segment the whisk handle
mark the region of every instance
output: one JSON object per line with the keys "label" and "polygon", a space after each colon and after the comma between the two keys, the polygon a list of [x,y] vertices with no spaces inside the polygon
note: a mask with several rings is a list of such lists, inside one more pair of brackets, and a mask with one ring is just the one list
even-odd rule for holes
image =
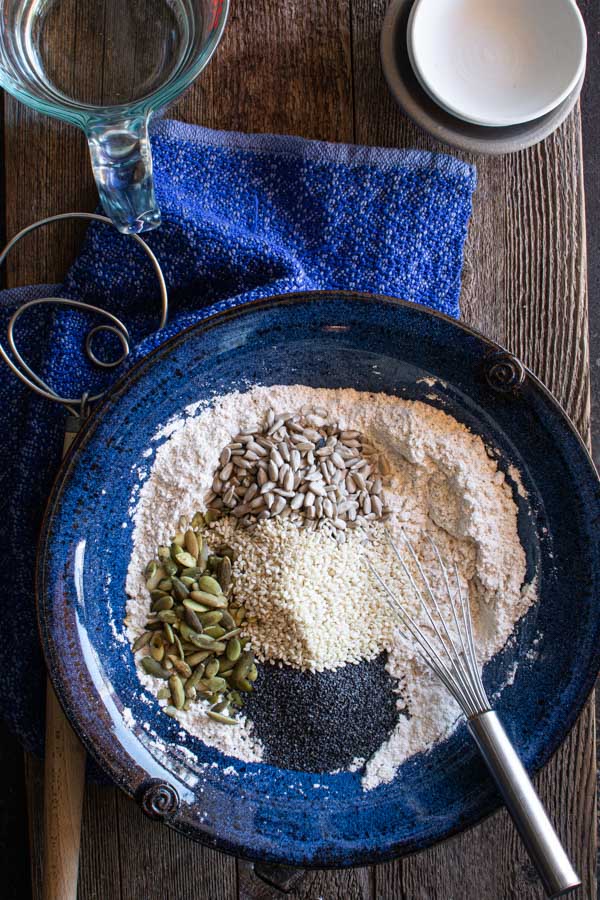
{"label": "whisk handle", "polygon": [[532,861],[541,879],[548,897],[556,897],[566,893],[580,885],[581,881],[574,870],[523,766],[495,711],[487,711],[468,720],[468,727],[493,777]]}

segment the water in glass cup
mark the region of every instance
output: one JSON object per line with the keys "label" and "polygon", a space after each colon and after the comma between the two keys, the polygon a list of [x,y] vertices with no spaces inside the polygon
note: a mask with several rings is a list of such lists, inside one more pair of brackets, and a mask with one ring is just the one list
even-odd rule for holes
{"label": "water in glass cup", "polygon": [[146,126],[153,111],[175,99],[193,80],[209,60],[221,36],[227,13],[228,0],[0,0],[0,85],[27,104],[47,114],[62,118],[83,128],[88,138],[94,172],[104,208],[121,231],[137,232],[156,227],[161,219],[154,197],[151,156]]}
{"label": "water in glass cup", "polygon": [[[77,103],[104,106],[126,105],[151,94],[171,77],[181,61],[193,46],[194,36],[202,33],[201,9],[190,8],[191,16],[186,14],[186,5],[179,0],[145,0],[139,3],[120,0],[56,0],[46,5],[45,12],[37,17],[26,59],[31,71],[40,73],[48,85]],[[83,27],[73,31],[73,24],[79,19],[84,22]]]}

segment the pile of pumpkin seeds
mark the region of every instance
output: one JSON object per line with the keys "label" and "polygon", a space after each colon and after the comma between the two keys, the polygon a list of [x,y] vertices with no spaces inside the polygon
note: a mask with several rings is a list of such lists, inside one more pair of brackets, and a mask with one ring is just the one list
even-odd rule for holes
{"label": "pile of pumpkin seeds", "polygon": [[151,609],[144,630],[131,647],[134,653],[143,652],[139,663],[147,674],[167,683],[158,690],[158,699],[168,701],[162,711],[175,718],[179,710],[188,710],[193,702],[206,701],[209,705],[208,716],[219,723],[234,725],[236,712],[243,706],[243,694],[251,691],[258,674],[253,654],[247,646],[249,639],[241,636],[245,621],[245,608],[231,600],[232,576],[232,550],[222,546],[212,553],[203,530],[205,525],[220,514],[214,511],[195,515],[190,523],[182,519],[170,545],[158,547],[157,558],[150,561],[145,569],[146,585],[150,593]]}
{"label": "pile of pumpkin seeds", "polygon": [[390,473],[389,462],[356,430],[346,430],[329,420],[327,410],[320,408],[306,408],[297,413],[276,413],[270,408],[261,427],[240,432],[222,451],[208,500],[209,508],[229,513],[247,528],[265,519],[277,516],[314,529],[324,524],[340,541],[344,541],[347,528],[364,525],[371,520],[388,518],[389,510],[385,502],[382,479]]}

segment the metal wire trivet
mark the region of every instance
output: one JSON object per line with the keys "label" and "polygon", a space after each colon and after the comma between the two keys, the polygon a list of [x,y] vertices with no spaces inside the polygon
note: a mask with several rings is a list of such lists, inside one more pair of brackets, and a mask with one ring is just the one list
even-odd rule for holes
{"label": "metal wire trivet", "polygon": [[[18,350],[15,335],[15,328],[18,321],[25,312],[33,307],[53,304],[83,311],[106,318],[108,322],[93,326],[87,333],[84,344],[86,356],[93,365],[107,369],[117,368],[130,354],[130,337],[126,326],[117,316],[95,305],[68,298],[54,297],[43,297],[26,301],[12,315],[7,326],[7,351],[0,341],[0,356],[22,383],[40,396],[63,405],[77,422],[77,428],[72,421],[67,424],[69,432],[77,431],[88,411],[89,404],[102,398],[105,392],[93,394],[84,391],[80,398],[63,397],[31,369]],[[111,220],[103,215],[83,212],[74,212],[51,216],[37,221],[18,232],[8,243],[0,254],[0,267],[4,263],[9,253],[21,239],[41,227],[55,222],[73,219],[96,221],[112,226]],[[158,281],[160,293],[160,311],[159,330],[165,326],[168,316],[168,296],[166,284],[158,259],[143,238],[137,234],[130,234],[131,238],[139,245],[149,259]],[[110,361],[100,360],[93,351],[92,344],[94,337],[102,332],[114,334],[121,345],[122,353],[117,359]]]}

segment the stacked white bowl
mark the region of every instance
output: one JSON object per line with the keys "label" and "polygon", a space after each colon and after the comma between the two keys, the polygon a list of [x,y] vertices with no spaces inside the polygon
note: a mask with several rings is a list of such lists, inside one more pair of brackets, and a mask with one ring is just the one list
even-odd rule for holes
{"label": "stacked white bowl", "polygon": [[415,0],[408,23],[407,43],[411,66],[422,87],[437,104],[455,117],[481,126],[502,127],[532,121],[550,112],[566,98],[582,76],[585,66],[587,44],[585,26],[575,0]]}

